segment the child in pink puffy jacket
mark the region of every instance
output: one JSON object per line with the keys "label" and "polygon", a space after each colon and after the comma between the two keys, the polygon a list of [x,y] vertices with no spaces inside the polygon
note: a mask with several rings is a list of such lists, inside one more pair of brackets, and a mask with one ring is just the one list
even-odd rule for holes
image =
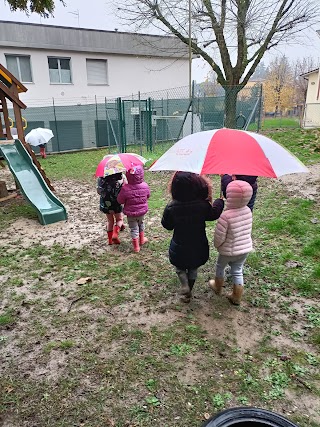
{"label": "child in pink puffy jacket", "polygon": [[253,193],[252,186],[246,181],[236,180],[229,183],[226,189],[226,208],[218,220],[215,231],[214,238],[214,245],[219,253],[216,265],[216,269],[215,280],[210,280],[209,285],[218,295],[221,294],[222,288],[224,284],[224,272],[227,265],[231,266],[231,274],[233,282],[233,292],[227,296],[230,302],[236,305],[240,304],[243,292],[243,267],[248,255],[252,250],[252,240],[251,236],[252,226],[252,211],[247,205],[251,198]]}
{"label": "child in pink puffy jacket", "polygon": [[139,165],[131,168],[126,174],[128,183],[122,186],[117,198],[117,202],[124,205],[123,213],[127,216],[129,228],[130,228],[134,252],[140,252],[140,245],[146,244],[147,240],[144,235],[144,216],[148,210],[148,203],[147,201],[150,196],[150,190],[148,184],[144,180],[144,171],[143,167]]}

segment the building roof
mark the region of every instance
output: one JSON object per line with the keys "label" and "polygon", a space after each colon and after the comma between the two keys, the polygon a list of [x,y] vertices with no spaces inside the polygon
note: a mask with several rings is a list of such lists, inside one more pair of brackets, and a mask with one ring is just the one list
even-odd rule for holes
{"label": "building roof", "polygon": [[302,77],[306,77],[311,74],[316,73],[317,73],[319,72],[319,68],[312,70],[306,73],[301,74],[300,76]]}
{"label": "building roof", "polygon": [[0,47],[24,48],[86,52],[109,54],[116,54],[140,56],[144,56],[178,58],[188,59],[188,47],[175,36],[164,36],[135,33],[68,27],[9,21],[0,21]]}

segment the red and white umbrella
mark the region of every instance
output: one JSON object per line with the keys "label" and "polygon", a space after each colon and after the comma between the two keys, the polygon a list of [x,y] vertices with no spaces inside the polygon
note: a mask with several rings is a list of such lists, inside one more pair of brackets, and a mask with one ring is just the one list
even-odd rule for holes
{"label": "red and white umbrella", "polygon": [[279,144],[266,136],[252,132],[223,128],[195,133],[183,138],[176,143],[168,150],[150,167],[150,171],[168,170],[193,172],[199,174],[226,174],[260,176],[277,178],[283,175],[294,173],[308,172],[308,169],[291,153]]}

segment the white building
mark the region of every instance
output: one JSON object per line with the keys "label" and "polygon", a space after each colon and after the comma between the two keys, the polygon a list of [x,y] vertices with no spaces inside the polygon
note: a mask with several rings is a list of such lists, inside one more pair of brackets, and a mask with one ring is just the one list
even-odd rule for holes
{"label": "white building", "polygon": [[303,121],[303,128],[311,128],[320,127],[320,68],[316,69],[302,75],[308,82],[306,100],[304,116]]}
{"label": "white building", "polygon": [[50,104],[54,97],[56,105],[67,105],[69,100],[91,98],[95,96],[113,98],[139,93],[143,93],[188,85],[188,49],[178,38],[140,34],[54,26],[48,25],[0,21],[0,62],[7,68],[28,88],[28,92],[20,97],[25,104],[36,105],[41,101],[41,105]]}

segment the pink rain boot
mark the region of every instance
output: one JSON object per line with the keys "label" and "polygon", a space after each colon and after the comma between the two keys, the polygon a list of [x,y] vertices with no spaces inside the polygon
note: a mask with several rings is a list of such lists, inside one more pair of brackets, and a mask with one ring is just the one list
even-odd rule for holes
{"label": "pink rain boot", "polygon": [[139,241],[141,246],[148,242],[148,240],[145,236],[144,238],[144,233],[143,231],[139,233]]}
{"label": "pink rain boot", "polygon": [[107,231],[108,239],[108,245],[112,245],[113,243],[112,237],[113,235],[113,231]]}
{"label": "pink rain boot", "polygon": [[132,240],[134,251],[135,252],[140,252],[139,239],[140,238],[133,238]]}
{"label": "pink rain boot", "polygon": [[120,227],[116,225],[115,225],[113,229],[112,240],[114,244],[120,244],[120,240],[118,236],[120,229]]}

